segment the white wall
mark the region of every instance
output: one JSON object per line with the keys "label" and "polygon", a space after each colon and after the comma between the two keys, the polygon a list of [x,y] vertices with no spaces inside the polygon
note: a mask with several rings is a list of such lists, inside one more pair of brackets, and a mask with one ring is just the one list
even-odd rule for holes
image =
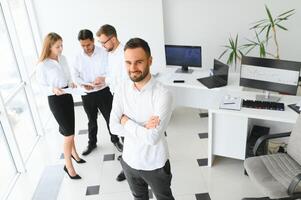
{"label": "white wall", "polygon": [[[251,37],[254,35],[249,29],[251,23],[266,17],[264,5],[267,4],[271,11],[275,16],[290,9],[296,9],[296,14],[289,19],[285,25],[289,30],[288,32],[280,30],[278,35],[280,46],[280,58],[290,60],[301,61],[301,0],[295,0],[286,1],[282,0],[225,0],[163,0],[163,12],[164,22],[165,44],[172,44],[201,45],[203,52],[202,56],[203,60],[203,66],[210,69],[213,65],[213,59],[219,57],[223,50],[221,46],[226,44],[230,35],[234,36],[238,33],[241,40],[246,37]],[[258,56],[257,50],[252,55]],[[226,56],[221,60],[226,61]],[[271,52],[275,52],[274,47]]]}
{"label": "white wall", "polygon": [[43,37],[49,32],[57,32],[63,37],[64,43],[64,53],[70,61],[80,49],[79,43],[77,40],[77,35],[80,29],[90,29],[94,34],[101,25],[109,23],[115,27],[120,40],[124,45],[131,37],[140,37],[144,39],[149,43],[153,56],[153,65],[152,70],[156,71],[165,66],[163,21],[162,10],[162,1],[160,0],[104,0],[91,0],[87,1],[71,0],[32,0],[33,2],[41,33]]}

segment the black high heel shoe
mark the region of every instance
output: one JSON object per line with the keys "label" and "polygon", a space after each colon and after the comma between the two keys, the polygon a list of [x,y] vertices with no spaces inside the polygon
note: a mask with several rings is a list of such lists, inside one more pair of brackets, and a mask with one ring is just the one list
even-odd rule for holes
{"label": "black high heel shoe", "polygon": [[64,170],[68,175],[71,179],[81,179],[81,178],[77,173],[75,176],[71,176],[68,171],[66,167],[67,166],[64,166]]}
{"label": "black high heel shoe", "polygon": [[83,159],[81,157],[79,161],[75,159],[75,156],[74,158],[72,154],[71,157],[79,164],[85,163],[87,162]]}

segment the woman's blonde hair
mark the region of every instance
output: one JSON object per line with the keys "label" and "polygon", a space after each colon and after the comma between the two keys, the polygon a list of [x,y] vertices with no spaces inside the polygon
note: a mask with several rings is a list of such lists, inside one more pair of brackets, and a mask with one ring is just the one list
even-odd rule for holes
{"label": "woman's blonde hair", "polygon": [[51,48],[56,42],[60,40],[62,41],[62,37],[56,33],[52,32],[50,33],[48,33],[44,40],[42,49],[41,54],[39,58],[39,62],[41,62],[48,58],[49,58],[49,57],[51,53]]}

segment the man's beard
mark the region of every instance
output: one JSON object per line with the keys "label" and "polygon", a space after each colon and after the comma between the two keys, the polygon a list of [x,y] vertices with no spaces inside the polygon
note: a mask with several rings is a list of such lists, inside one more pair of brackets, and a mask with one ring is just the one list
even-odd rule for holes
{"label": "man's beard", "polygon": [[108,49],[107,48],[107,52],[112,52],[113,51],[113,47]]}
{"label": "man's beard", "polygon": [[129,72],[129,76],[132,81],[135,82],[139,82],[145,79],[146,75],[147,76],[149,72],[149,66],[148,68],[143,71],[144,72],[139,71],[137,72],[140,72],[140,75],[136,75],[132,76],[131,73],[132,72]]}

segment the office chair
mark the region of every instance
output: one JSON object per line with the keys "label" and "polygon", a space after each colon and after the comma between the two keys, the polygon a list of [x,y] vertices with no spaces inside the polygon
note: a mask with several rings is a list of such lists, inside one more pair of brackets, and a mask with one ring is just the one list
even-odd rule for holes
{"label": "office chair", "polygon": [[[247,158],[244,162],[244,166],[249,177],[250,177],[251,181],[255,183],[267,197],[263,198],[245,198],[242,200],[263,199],[279,199],[283,200],[296,199],[301,199],[301,129],[301,117],[299,116],[293,128],[292,132],[275,134],[262,136],[258,139],[255,145],[253,150],[255,157]],[[258,148],[262,145],[268,140],[283,137],[289,137],[287,149],[287,153],[280,153],[265,155],[258,156]]]}

